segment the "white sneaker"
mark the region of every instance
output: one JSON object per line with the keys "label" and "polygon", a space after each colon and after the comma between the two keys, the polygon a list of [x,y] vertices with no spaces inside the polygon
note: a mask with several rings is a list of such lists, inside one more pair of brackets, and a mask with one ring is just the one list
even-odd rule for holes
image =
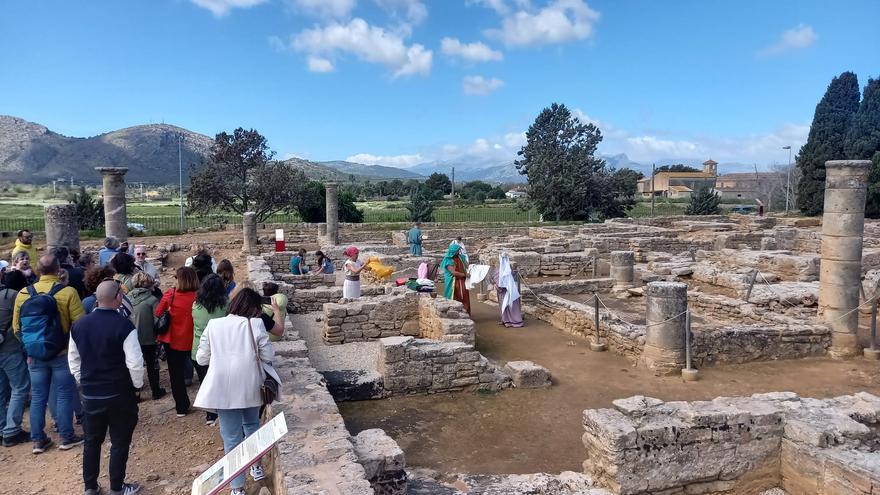
{"label": "white sneaker", "polygon": [[261,465],[257,464],[250,467],[250,474],[254,481],[259,481],[265,479],[266,476],[263,469]]}
{"label": "white sneaker", "polygon": [[236,488],[231,490],[230,495],[246,495],[246,490],[243,488]]}

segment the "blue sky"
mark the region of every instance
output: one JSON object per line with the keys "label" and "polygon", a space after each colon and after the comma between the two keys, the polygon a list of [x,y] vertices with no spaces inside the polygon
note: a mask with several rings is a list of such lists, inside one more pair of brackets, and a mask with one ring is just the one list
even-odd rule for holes
{"label": "blue sky", "polygon": [[788,160],[780,146],[804,143],[814,109],[832,77],[848,69],[856,72],[863,87],[869,77],[880,77],[880,43],[875,35],[880,1],[831,1],[439,0],[245,0],[57,1],[5,0],[0,11],[0,112],[35,121],[66,135],[89,136],[132,125],[163,121],[210,135],[240,126],[259,129],[280,157],[295,155],[315,160],[352,159],[366,163],[405,166],[439,159],[500,160],[512,158],[523,142],[522,133],[546,105],[563,102],[584,119],[597,122],[605,135],[602,153],[624,153],[641,162],[676,157],[705,158],[763,166]]}

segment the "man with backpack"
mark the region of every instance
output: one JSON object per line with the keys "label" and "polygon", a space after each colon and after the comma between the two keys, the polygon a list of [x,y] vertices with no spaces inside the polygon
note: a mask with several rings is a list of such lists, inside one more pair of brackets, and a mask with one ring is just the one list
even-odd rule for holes
{"label": "man with backpack", "polygon": [[22,418],[30,387],[29,374],[21,343],[13,334],[12,324],[15,300],[20,290],[28,285],[26,278],[22,271],[10,271],[2,274],[2,286],[0,286],[0,430],[4,447],[10,447],[30,440],[30,434],[22,428]]}
{"label": "man with backpack", "polygon": [[60,284],[58,278],[60,264],[54,255],[48,254],[39,258],[38,269],[41,276],[38,282],[22,290],[16,298],[12,323],[15,334],[23,344],[28,360],[32,392],[30,412],[31,439],[33,443],[33,454],[44,453],[53,443],[44,432],[46,411],[50,387],[54,387],[57,393],[57,427],[61,439],[59,449],[68,450],[83,443],[83,438],[74,433],[72,407],[74,395],[78,393],[75,382],[68,365],[67,352],[71,324],[83,316],[84,311],[76,290],[71,287]]}

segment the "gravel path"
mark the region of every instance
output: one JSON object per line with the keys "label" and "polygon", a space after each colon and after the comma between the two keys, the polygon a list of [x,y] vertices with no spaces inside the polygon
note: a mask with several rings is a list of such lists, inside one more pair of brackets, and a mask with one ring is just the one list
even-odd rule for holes
{"label": "gravel path", "polygon": [[324,344],[321,337],[322,323],[315,319],[322,316],[319,312],[304,314],[294,314],[290,316],[294,326],[300,333],[301,337],[306,341],[309,351],[309,359],[317,371],[348,370],[359,370],[376,371],[379,348],[378,342],[360,342],[329,346]]}

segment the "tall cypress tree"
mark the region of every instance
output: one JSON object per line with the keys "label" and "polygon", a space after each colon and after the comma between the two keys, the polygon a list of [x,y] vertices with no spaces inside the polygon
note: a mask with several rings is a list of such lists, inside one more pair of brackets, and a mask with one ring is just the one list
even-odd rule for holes
{"label": "tall cypress tree", "polygon": [[870,218],[880,218],[880,79],[869,79],[863,93],[863,97],[859,109],[853,118],[844,146],[847,158],[854,159],[872,159],[873,165],[869,181],[865,215]]}
{"label": "tall cypress tree", "polygon": [[801,170],[801,177],[798,187],[798,202],[801,210],[804,214],[813,216],[821,213],[823,209],[825,180],[825,161],[845,158],[844,144],[851,121],[859,107],[860,93],[856,74],[849,72],[845,72],[832,80],[823,98],[817,105],[807,141],[800,150],[797,157],[797,165]]}

